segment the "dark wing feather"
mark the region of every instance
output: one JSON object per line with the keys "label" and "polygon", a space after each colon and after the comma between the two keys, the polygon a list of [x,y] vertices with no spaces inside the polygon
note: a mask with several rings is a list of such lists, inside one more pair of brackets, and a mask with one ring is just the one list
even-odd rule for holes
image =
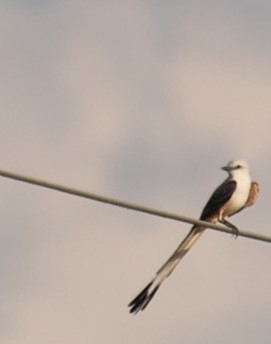
{"label": "dark wing feather", "polygon": [[227,179],[214,191],[206,205],[203,210],[200,219],[203,220],[207,220],[223,206],[231,197],[233,193],[236,188],[236,181]]}

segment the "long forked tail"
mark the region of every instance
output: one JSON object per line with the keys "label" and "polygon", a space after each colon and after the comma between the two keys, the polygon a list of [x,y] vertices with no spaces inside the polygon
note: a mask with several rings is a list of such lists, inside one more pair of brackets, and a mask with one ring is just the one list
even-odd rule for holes
{"label": "long forked tail", "polygon": [[161,285],[167,277],[169,277],[180,261],[189,250],[206,228],[194,225],[188,234],[175,251],[165,263],[158,271],[153,279],[129,304],[128,307],[130,307],[130,312],[135,314],[145,309],[156,293]]}

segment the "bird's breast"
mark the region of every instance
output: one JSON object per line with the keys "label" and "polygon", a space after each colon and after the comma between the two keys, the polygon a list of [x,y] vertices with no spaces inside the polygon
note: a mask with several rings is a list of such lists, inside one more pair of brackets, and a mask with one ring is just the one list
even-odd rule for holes
{"label": "bird's breast", "polygon": [[243,180],[237,181],[237,186],[235,191],[229,201],[228,201],[224,210],[224,216],[228,216],[236,212],[242,208],[243,208],[246,203],[248,198],[251,185],[251,183],[250,179],[246,180],[247,179]]}

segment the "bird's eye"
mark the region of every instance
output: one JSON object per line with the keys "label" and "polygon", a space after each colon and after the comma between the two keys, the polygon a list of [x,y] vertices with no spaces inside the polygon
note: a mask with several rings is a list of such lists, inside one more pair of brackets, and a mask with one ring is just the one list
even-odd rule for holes
{"label": "bird's eye", "polygon": [[236,168],[237,169],[239,169],[243,167],[241,165],[237,165]]}

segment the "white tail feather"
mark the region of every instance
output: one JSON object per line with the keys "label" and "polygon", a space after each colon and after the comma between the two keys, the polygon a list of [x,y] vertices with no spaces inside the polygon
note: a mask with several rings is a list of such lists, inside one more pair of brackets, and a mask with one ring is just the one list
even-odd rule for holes
{"label": "white tail feather", "polygon": [[131,307],[130,312],[135,314],[139,311],[145,309],[161,285],[164,281],[173,271],[176,267],[180,261],[189,250],[205,229],[204,227],[193,226],[191,230],[175,251],[166,262],[158,271],[154,279],[133,299],[128,306]]}

